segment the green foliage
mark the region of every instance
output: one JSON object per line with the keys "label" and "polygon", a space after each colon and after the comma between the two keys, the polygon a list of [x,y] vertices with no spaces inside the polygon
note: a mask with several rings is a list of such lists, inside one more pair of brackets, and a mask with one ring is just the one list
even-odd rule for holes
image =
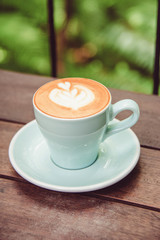
{"label": "green foliage", "polygon": [[[101,82],[106,86],[116,88],[139,92],[152,93],[152,79],[154,52],[156,21],[156,12],[157,4],[156,0],[151,1],[149,0],[135,1],[127,0],[55,0],[55,25],[58,38],[59,56],[60,65],[58,74],[60,77],[73,76],[78,76],[91,78]],[[16,0],[0,0],[0,67],[6,69],[39,74],[50,75],[50,59],[47,28],[47,0],[30,0],[26,1]],[[70,3],[70,13],[66,12],[66,2]],[[59,43],[62,32],[65,40]]]}

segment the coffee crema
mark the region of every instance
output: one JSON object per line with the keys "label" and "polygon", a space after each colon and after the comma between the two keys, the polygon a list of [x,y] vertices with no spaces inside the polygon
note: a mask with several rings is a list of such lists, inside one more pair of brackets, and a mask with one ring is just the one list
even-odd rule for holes
{"label": "coffee crema", "polygon": [[53,81],[47,83],[38,89],[34,96],[33,100],[35,105],[39,110],[48,115],[56,118],[73,119],[87,117],[91,116],[100,112],[105,108],[106,108],[110,101],[111,97],[109,92],[106,87],[101,84],[100,83],[90,79],[80,78],[65,78]]}

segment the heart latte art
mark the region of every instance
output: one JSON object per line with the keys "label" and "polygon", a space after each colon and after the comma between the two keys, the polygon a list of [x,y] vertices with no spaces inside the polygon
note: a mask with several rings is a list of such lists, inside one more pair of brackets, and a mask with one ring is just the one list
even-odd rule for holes
{"label": "heart latte art", "polygon": [[95,97],[93,92],[87,88],[83,86],[79,85],[75,85],[74,88],[71,88],[71,83],[69,82],[66,82],[62,83],[58,83],[58,88],[53,89],[49,95],[50,99],[57,104],[65,107],[70,108],[74,110],[78,110],[79,108],[87,105],[93,101]]}
{"label": "heart latte art", "polygon": [[95,114],[101,111],[108,106],[111,98],[109,91],[100,83],[93,80],[81,78],[65,78],[49,82],[38,89],[34,96],[33,100],[36,107],[41,111],[50,116],[58,118],[71,119],[87,117]]}

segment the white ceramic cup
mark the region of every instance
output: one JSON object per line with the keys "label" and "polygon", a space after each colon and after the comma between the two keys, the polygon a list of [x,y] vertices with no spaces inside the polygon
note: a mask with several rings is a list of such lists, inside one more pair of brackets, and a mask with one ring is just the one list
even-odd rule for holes
{"label": "white ceramic cup", "polygon": [[[87,167],[94,163],[98,155],[99,147],[100,143],[108,137],[121,131],[131,127],[136,123],[139,118],[139,108],[136,102],[132,100],[128,99],[122,100],[112,105],[110,100],[109,104],[100,112],[94,115],[87,117],[80,118],[74,119],[65,119],[53,117],[44,113],[38,109],[35,105],[33,100],[34,113],[37,123],[41,132],[46,140],[50,153],[52,161],[57,165],[63,168],[68,169],[79,169]],[[110,123],[116,116],[119,113],[125,110],[129,110],[133,113],[127,118],[119,122],[115,123]]]}

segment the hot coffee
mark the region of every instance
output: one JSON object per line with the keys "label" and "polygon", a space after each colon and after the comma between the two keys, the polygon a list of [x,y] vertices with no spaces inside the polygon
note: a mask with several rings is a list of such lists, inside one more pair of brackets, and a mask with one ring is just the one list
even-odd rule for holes
{"label": "hot coffee", "polygon": [[[59,166],[66,169],[79,169],[90,166],[96,159],[98,155],[100,143],[104,141],[108,137],[121,131],[131,127],[135,124],[139,117],[139,109],[137,104],[132,100],[128,99],[120,101],[114,104],[111,104],[111,96],[109,90],[101,84],[93,80],[81,78],[66,78],[57,80],[47,83],[38,89],[33,98],[33,104],[35,117],[39,128],[48,146],[52,161]],[[132,115],[121,121],[116,121],[112,123],[117,114],[125,110],[131,110]]]}
{"label": "hot coffee", "polygon": [[37,108],[41,111],[48,115],[58,118],[71,119],[81,118],[91,116],[100,112],[108,106],[110,102],[111,98],[109,91],[101,84],[93,80],[81,78],[65,78],[49,82],[38,89],[34,96],[34,103]]}

